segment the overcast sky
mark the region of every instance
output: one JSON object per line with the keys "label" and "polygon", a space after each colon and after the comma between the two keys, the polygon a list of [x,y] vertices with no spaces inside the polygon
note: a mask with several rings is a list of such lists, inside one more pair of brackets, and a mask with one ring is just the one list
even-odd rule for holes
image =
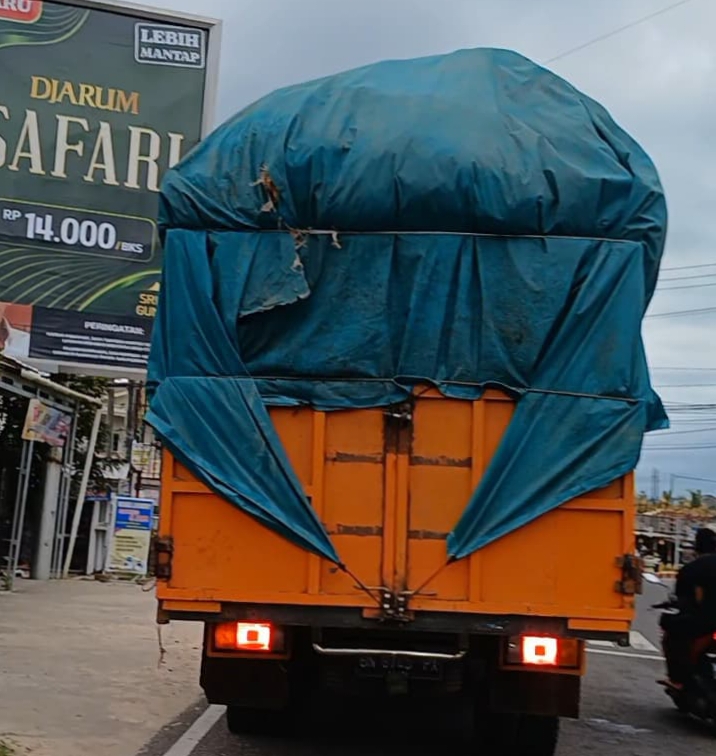
{"label": "overcast sky", "polygon": [[[268,0],[157,0],[156,5],[224,20],[217,117],[220,121],[272,89],[383,59],[421,56],[480,46],[506,47],[542,62],[671,5],[678,0],[602,0],[592,3],[578,0]],[[716,1],[689,0],[666,13],[550,64],[551,69],[600,102],[649,151],[660,173],[670,209],[669,233],[660,286],[650,313],[716,307],[716,173],[714,166],[716,55]],[[716,340],[707,338],[716,325],[716,312],[645,320],[644,332],[655,385],[666,403],[716,403]],[[651,492],[652,469],[659,469],[661,489],[669,488],[671,474],[715,479],[713,483],[677,478],[675,489],[700,488],[716,492],[716,410],[672,413],[672,431],[648,436],[638,475],[639,487]],[[714,266],[674,270],[668,268],[710,264]]]}

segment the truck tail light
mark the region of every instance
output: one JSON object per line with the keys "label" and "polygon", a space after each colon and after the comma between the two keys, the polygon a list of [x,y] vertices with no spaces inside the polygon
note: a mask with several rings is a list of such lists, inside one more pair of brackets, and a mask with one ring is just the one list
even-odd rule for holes
{"label": "truck tail light", "polygon": [[237,623],[236,636],[236,647],[242,650],[253,651],[270,652],[272,646],[273,634],[273,627],[269,624],[259,624]]}
{"label": "truck tail light", "polygon": [[526,636],[522,638],[521,651],[522,663],[526,665],[545,666],[558,666],[559,660],[559,639],[552,637],[546,637]]}
{"label": "truck tail light", "polygon": [[582,662],[582,647],[579,640],[571,638],[561,638],[553,636],[530,636],[509,637],[506,642],[506,650],[504,662],[508,667],[541,668],[579,669]]}
{"label": "truck tail light", "polygon": [[214,647],[219,651],[231,651],[262,654],[280,652],[284,651],[284,633],[278,628],[269,623],[228,622],[215,625],[214,630]]}

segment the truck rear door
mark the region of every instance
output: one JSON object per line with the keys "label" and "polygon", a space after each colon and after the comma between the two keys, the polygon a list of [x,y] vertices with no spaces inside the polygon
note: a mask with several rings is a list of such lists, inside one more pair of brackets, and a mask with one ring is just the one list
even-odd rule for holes
{"label": "truck rear door", "polygon": [[591,627],[623,631],[631,617],[632,597],[616,589],[622,577],[619,558],[633,551],[633,484],[630,476],[539,518],[460,561],[448,565],[446,539],[462,513],[511,419],[514,402],[494,391],[475,402],[447,399],[437,392],[425,391],[403,407],[321,413],[308,408],[271,408],[271,416],[297,474],[351,575],[279,537],[212,493],[167,454],[164,472],[161,534],[173,540],[172,577],[159,585],[159,598],[172,602],[213,601],[218,608],[222,602],[335,605],[375,609],[375,601],[363,588],[398,596],[410,593],[410,610],[499,614],[529,614],[568,617],[576,629]]}

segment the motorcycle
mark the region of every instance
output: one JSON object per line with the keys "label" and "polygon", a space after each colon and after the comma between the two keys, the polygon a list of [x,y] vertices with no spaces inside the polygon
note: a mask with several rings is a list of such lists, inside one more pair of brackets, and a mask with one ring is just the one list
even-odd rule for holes
{"label": "motorcycle", "polygon": [[[679,711],[716,725],[716,632],[697,639],[692,644],[692,660],[691,673],[683,687],[676,686],[668,681],[660,681],[666,693],[673,701]],[[674,614],[679,611],[675,596],[670,596],[666,601],[652,605],[652,609],[661,609]],[[644,579],[651,584],[658,585],[668,590],[667,586],[653,573],[644,573]],[[665,637],[667,631],[663,631]]]}

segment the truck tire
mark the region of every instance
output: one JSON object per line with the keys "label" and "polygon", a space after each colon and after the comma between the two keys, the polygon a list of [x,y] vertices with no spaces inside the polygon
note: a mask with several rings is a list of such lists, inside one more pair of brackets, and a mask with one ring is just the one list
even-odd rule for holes
{"label": "truck tire", "polygon": [[229,732],[235,735],[261,735],[282,737],[289,733],[291,721],[290,712],[286,710],[271,710],[234,706],[229,705],[226,711],[226,719]]}
{"label": "truck tire", "polygon": [[479,753],[488,756],[552,756],[556,753],[559,731],[559,717],[518,714],[498,714],[490,713],[482,716],[476,725]]}

